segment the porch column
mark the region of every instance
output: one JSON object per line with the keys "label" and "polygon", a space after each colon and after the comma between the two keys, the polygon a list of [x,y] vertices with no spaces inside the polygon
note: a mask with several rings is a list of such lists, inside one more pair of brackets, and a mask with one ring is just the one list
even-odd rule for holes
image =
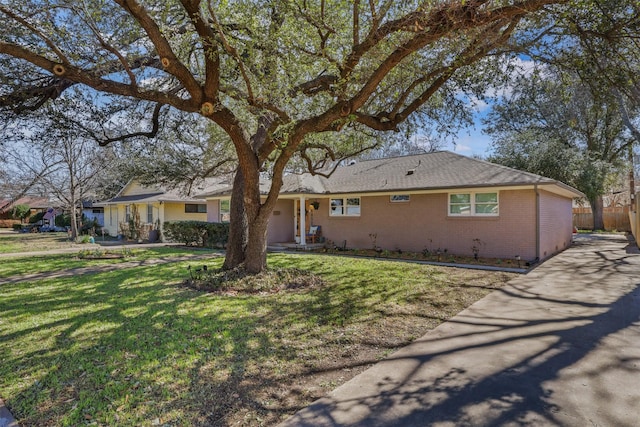
{"label": "porch column", "polygon": [[305,197],[301,195],[300,200],[300,244],[304,246],[305,244],[306,246],[306,235],[305,212]]}

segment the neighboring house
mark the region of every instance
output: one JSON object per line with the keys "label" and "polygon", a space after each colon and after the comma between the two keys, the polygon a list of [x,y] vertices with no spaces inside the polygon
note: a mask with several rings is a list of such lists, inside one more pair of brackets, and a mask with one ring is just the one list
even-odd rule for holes
{"label": "neighboring house", "polygon": [[[207,204],[202,200],[182,195],[178,190],[168,190],[160,186],[144,186],[132,179],[122,189],[113,199],[93,204],[104,208],[104,228],[109,234],[114,236],[122,234],[122,226],[127,226],[137,212],[141,224],[146,230],[155,229],[162,231],[163,222],[188,220],[207,221]],[[200,188],[199,191],[206,191],[206,188]]]}
{"label": "neighboring house", "polygon": [[86,201],[82,201],[82,215],[89,221],[95,220],[99,226],[104,226],[104,206],[97,206],[96,203],[88,200],[84,200]]}
{"label": "neighboring house", "polygon": [[[374,248],[408,251],[439,250],[460,255],[473,255],[473,246],[479,249],[479,256],[514,259],[517,255],[526,261],[542,260],[568,247],[572,240],[572,198],[585,196],[573,188],[555,180],[445,151],[425,154],[355,162],[339,167],[329,178],[308,174],[286,176],[268,231],[268,244],[296,241],[304,245],[307,239],[300,237],[300,229],[307,235],[310,225],[321,226],[321,236],[335,245],[351,248]],[[228,219],[231,188],[198,195],[207,200],[208,221],[219,222]]]}
{"label": "neighboring house", "polygon": [[[12,199],[0,199],[0,227],[12,227],[13,224],[19,224],[21,220],[16,220],[11,217],[13,208],[18,205],[25,205],[30,207],[30,217],[44,211],[51,206],[49,199],[44,197],[25,196],[14,200]],[[25,222],[29,221],[28,217]]]}

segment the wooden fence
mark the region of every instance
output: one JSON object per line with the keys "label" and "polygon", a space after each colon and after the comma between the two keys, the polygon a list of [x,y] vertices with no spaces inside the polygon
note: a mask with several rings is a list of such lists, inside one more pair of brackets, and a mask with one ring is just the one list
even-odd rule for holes
{"label": "wooden fence", "polygon": [[[629,206],[623,207],[605,207],[603,211],[603,219],[605,230],[610,231],[631,231],[631,226],[629,216]],[[579,229],[585,229],[589,230],[593,228],[593,216],[590,207],[573,208],[573,225]]]}

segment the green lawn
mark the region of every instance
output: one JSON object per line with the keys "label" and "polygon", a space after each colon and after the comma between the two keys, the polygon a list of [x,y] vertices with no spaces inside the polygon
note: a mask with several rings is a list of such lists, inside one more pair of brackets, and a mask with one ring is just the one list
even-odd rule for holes
{"label": "green lawn", "polygon": [[[514,276],[506,274],[371,260],[312,255],[272,254],[269,258],[270,267],[296,267],[314,272],[324,278],[325,285],[311,289],[251,295],[216,295],[199,292],[179,285],[187,277],[186,262],[0,286],[0,394],[22,426],[79,425],[273,425],[344,382],[395,349],[415,339]],[[22,258],[23,268],[38,270],[43,260]],[[211,269],[220,266],[220,257],[208,263]],[[0,277],[7,277],[11,269],[0,272]]]}
{"label": "green lawn", "polygon": [[66,233],[15,233],[0,233],[0,253],[8,253],[34,251],[40,251],[52,249],[67,248],[72,246]]}
{"label": "green lawn", "polygon": [[[0,283],[3,277],[21,276],[36,272],[41,273],[61,271],[76,268],[116,264],[154,259],[180,256],[213,254],[218,252],[210,250],[199,250],[177,247],[165,247],[143,248],[138,249],[134,246],[122,246],[94,248],[83,250],[90,254],[96,250],[102,253],[127,254],[125,258],[107,259],[82,259],[75,253],[29,256],[19,256],[0,259]],[[84,249],[79,248],[79,253]]]}

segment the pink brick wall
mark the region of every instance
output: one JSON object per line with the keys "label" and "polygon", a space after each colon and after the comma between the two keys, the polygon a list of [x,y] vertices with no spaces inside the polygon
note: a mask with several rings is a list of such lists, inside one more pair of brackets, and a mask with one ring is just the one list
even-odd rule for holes
{"label": "pink brick wall", "polygon": [[446,248],[451,254],[472,255],[473,239],[481,239],[479,256],[505,258],[513,258],[519,254],[523,260],[531,260],[535,259],[535,194],[533,190],[522,191],[500,191],[500,215],[496,217],[448,217],[447,212],[447,194],[412,195],[409,203],[391,203],[388,196],[361,197],[361,217],[329,217],[328,199],[320,199],[320,207],[314,214],[314,224],[323,226],[323,235],[340,245],[345,239],[349,248],[370,248],[373,244],[369,234],[377,234],[376,244],[384,249],[393,250],[398,248],[407,251],[421,251],[426,248],[433,250]]}
{"label": "pink brick wall", "polygon": [[269,221],[268,232],[268,244],[280,242],[290,242],[294,241],[294,200],[278,200],[275,208]]}
{"label": "pink brick wall", "polygon": [[[499,217],[448,217],[447,193],[435,194],[411,195],[409,202],[391,204],[389,196],[361,196],[361,215],[357,217],[329,217],[329,198],[310,198],[306,202],[318,201],[320,205],[306,220],[307,229],[310,225],[321,225],[323,237],[339,245],[345,240],[348,248],[370,248],[374,245],[370,234],[376,234],[376,245],[388,250],[421,251],[427,248],[433,251],[439,248],[453,254],[473,256],[474,239],[481,239],[479,256],[512,259],[519,254],[523,260],[530,261],[536,259],[536,198],[534,190],[499,191]],[[572,231],[571,200],[540,190],[541,223],[540,256],[543,260],[571,245]],[[268,243],[294,242],[294,200],[279,200],[269,223]],[[218,222],[218,201],[208,201],[208,213],[210,221]]]}
{"label": "pink brick wall", "polygon": [[572,239],[572,200],[544,191],[540,191],[540,253],[541,261],[565,249],[570,246]]}

